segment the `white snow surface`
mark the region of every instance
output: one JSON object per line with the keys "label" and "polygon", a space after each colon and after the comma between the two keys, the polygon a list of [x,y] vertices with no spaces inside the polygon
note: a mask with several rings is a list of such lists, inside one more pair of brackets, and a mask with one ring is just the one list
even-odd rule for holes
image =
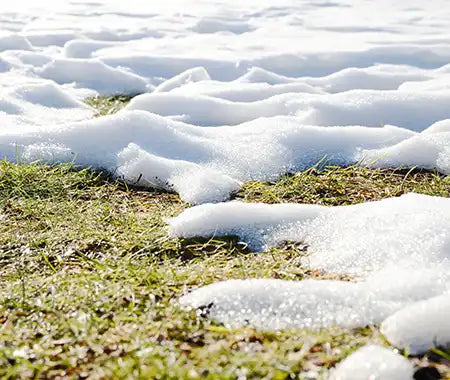
{"label": "white snow surface", "polygon": [[[391,126],[375,128],[357,126],[331,127],[310,126],[299,123],[296,117],[284,116],[257,119],[240,125],[211,128],[198,127],[140,110],[124,111],[112,116],[78,122],[21,128],[0,129],[0,157],[14,161],[18,156],[22,162],[40,160],[46,162],[73,162],[85,166],[100,167],[139,185],[177,191],[184,200],[193,203],[217,202],[227,200],[232,192],[238,190],[243,180],[275,180],[280,174],[306,169],[325,157],[330,164],[347,165],[364,161],[373,152],[391,147],[393,158],[398,143],[420,136],[433,142],[434,133],[418,133],[402,128]],[[427,167],[447,171],[449,158],[444,147],[441,153],[427,159]],[[408,156],[397,158],[401,167],[416,163]],[[427,145],[422,145],[411,153],[414,158],[421,150],[425,156],[431,148]],[[12,103],[5,103],[4,107],[11,112]],[[385,159],[392,157],[384,152]]]}
{"label": "white snow surface", "polygon": [[[309,280],[294,282],[278,280],[231,280],[204,287],[186,295],[179,301],[183,305],[207,310],[209,316],[229,326],[249,325],[264,329],[309,328],[336,326],[354,327],[380,323],[389,316],[412,303],[445,294],[450,288],[450,199],[409,193],[401,197],[351,206],[330,207],[296,204],[253,204],[234,202],[196,206],[169,221],[171,235],[180,237],[237,235],[253,249],[268,248],[284,241],[297,241],[307,245],[309,254],[304,260],[304,265],[332,273],[351,274],[360,282]],[[426,318],[426,306],[414,327],[423,325],[418,339],[436,339],[443,342],[449,338],[445,322],[447,317],[446,309],[435,308],[435,317]],[[436,327],[429,323],[438,322]]]}
{"label": "white snow surface", "polygon": [[332,273],[350,273],[360,276],[394,265],[409,267],[418,267],[431,264],[446,266],[450,263],[450,199],[410,193],[400,197],[348,206],[332,207],[298,204],[254,204],[235,201],[225,203],[200,205],[186,210],[178,216],[169,220],[171,235],[186,238],[237,235],[253,249],[260,250],[275,246],[285,241],[294,241],[306,244],[310,253],[305,260],[311,267],[325,270]]}
{"label": "white snow surface", "polygon": [[450,311],[450,293],[446,294],[412,304],[400,310],[385,320],[381,326],[381,331],[391,344],[400,348],[405,349],[411,354],[415,355],[422,354],[435,346],[444,350],[450,348],[450,323],[449,319]]}
{"label": "white snow surface", "polygon": [[379,380],[413,380],[414,367],[407,359],[387,348],[373,345],[368,345],[361,348],[346,358],[343,362],[339,363],[336,369],[331,372],[330,380]]}
{"label": "white snow surface", "polygon": [[[259,1],[213,0],[156,2],[111,0],[61,2],[42,0],[38,4],[25,0],[0,4],[0,133],[2,140],[1,156],[13,159],[10,146],[15,145],[25,154],[23,158],[54,162],[76,159],[79,164],[104,168],[133,182],[177,191],[187,202],[198,203],[227,200],[243,181],[250,179],[276,179],[280,174],[303,169],[314,164],[326,155],[330,163],[345,165],[357,163],[386,167],[418,167],[450,173],[449,130],[433,127],[438,123],[450,118],[450,37],[447,22],[450,11],[444,0],[415,0],[406,4],[394,4],[386,0],[372,2],[353,0],[326,2],[303,0],[283,0],[274,4]],[[117,117],[88,121],[95,112],[81,102],[90,95],[140,94]]]}

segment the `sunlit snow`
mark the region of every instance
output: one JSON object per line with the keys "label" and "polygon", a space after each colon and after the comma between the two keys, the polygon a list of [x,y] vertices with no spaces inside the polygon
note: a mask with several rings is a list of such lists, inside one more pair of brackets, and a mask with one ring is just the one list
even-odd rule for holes
{"label": "sunlit snow", "polygon": [[[81,166],[105,169],[133,184],[174,191],[191,204],[227,201],[245,180],[276,180],[280,175],[305,169],[325,158],[329,164],[387,167],[419,167],[450,175],[450,9],[447,0],[376,1],[354,0],[321,1],[303,0],[260,1],[210,0],[183,1],[111,0],[38,1],[19,0],[0,3],[0,158],[16,162],[74,162]],[[254,249],[263,249],[287,240],[301,241],[310,248],[303,265],[333,273],[352,274],[359,283],[311,280],[295,282],[272,280],[227,281],[196,290],[180,300],[182,304],[201,308],[205,314],[232,326],[248,324],[263,328],[323,327],[336,325],[357,326],[383,322],[382,329],[390,343],[419,353],[433,344],[449,344],[445,310],[449,297],[450,208],[448,199],[410,195],[401,198],[335,209],[308,205],[250,205],[237,202],[199,205],[170,220],[170,234],[182,237],[237,234]],[[390,363],[386,370],[375,372],[376,378],[411,378],[411,370],[401,357],[380,348],[367,348],[348,359],[336,370],[335,377],[349,379],[361,362]],[[91,119],[96,111],[82,102],[90,96],[138,95],[116,115]],[[430,320],[427,309],[434,313]]]}

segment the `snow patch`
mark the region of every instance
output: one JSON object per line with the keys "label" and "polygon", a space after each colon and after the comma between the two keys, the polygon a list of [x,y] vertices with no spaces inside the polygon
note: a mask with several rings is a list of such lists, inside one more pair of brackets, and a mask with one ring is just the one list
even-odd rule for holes
{"label": "snow patch", "polygon": [[202,237],[236,235],[256,250],[266,249],[285,241],[294,241],[306,244],[310,253],[305,261],[310,267],[325,270],[332,273],[351,273],[357,276],[362,276],[376,270],[380,270],[392,264],[408,267],[429,264],[445,264],[450,258],[450,199],[416,194],[409,194],[398,198],[393,198],[356,205],[330,208],[326,207],[294,204],[271,205],[236,202],[202,205],[186,210],[180,215],[169,221],[171,235],[186,238],[198,236]]}
{"label": "snow patch", "polygon": [[407,350],[407,352],[413,355],[423,354],[431,348],[436,347],[446,349],[450,348],[450,324],[448,318],[450,314],[450,292],[442,295],[426,300],[411,304],[400,310],[386,319],[381,326],[381,331],[392,345]]}
{"label": "snow patch", "polygon": [[[13,145],[34,160],[51,157],[50,163],[72,161],[80,165],[105,169],[117,174],[118,168],[123,166],[119,173],[132,183],[139,177],[142,185],[152,187],[156,175],[159,179],[158,185],[165,184],[165,189],[178,191],[182,198],[194,203],[201,203],[226,200],[241,181],[253,179],[274,180],[281,174],[300,170],[310,167],[326,156],[329,164],[351,164],[357,161],[361,150],[378,148],[394,144],[414,135],[411,131],[391,126],[380,128],[348,127],[319,127],[298,125],[295,118],[275,118],[259,119],[239,126],[208,128],[197,127],[168,119],[145,111],[125,111],[110,117],[69,124],[27,129],[27,132],[0,134],[0,142],[7,146]],[[141,148],[132,150],[137,154],[125,157],[133,157],[128,165],[117,155],[132,142]],[[169,164],[164,160],[167,170],[158,169],[159,165],[150,164],[155,160],[154,156],[174,161]],[[19,112],[16,103],[9,102],[3,105],[10,113]],[[8,154],[4,148],[1,156],[14,161],[16,153]],[[195,178],[196,190],[187,184]],[[61,147],[74,154],[69,156],[61,151]],[[195,167],[199,174],[193,177],[191,168]],[[176,177],[172,172],[178,164]]]}
{"label": "snow patch", "polygon": [[179,299],[180,306],[198,309],[201,314],[232,328],[238,328],[242,326],[249,326],[265,330],[278,330],[310,328],[324,328],[338,326],[350,328],[361,327],[382,322],[385,318],[406,306],[433,296],[441,294],[449,289],[449,275],[435,266],[423,271],[393,268],[375,273],[365,281],[357,283],[335,280],[320,280],[310,279],[298,281],[263,279],[230,280],[216,283],[196,289]]}
{"label": "snow patch", "polygon": [[407,359],[387,348],[373,345],[369,345],[361,348],[352,354],[343,361],[337,365],[337,369],[331,371],[330,380],[366,380],[370,379],[383,380],[413,380],[414,367]]}

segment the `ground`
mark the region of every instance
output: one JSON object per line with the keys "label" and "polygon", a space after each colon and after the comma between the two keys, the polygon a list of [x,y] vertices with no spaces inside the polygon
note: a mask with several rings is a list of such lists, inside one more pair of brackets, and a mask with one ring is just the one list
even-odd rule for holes
{"label": "ground", "polygon": [[[369,342],[387,345],[376,326],[359,329],[336,329],[265,332],[249,328],[230,330],[192,311],[179,309],[175,301],[188,290],[220,280],[232,278],[266,277],[298,280],[309,277],[322,278],[339,277],[302,267],[298,258],[306,254],[304,247],[289,244],[269,252],[251,253],[235,239],[200,241],[182,241],[167,237],[165,218],[177,215],[187,206],[177,195],[131,188],[105,174],[68,165],[50,167],[38,164],[16,165],[0,162],[0,281],[2,289],[0,304],[0,378],[159,378],[164,379],[197,378],[224,379],[265,378],[269,379],[322,378],[327,370],[353,351]],[[448,197],[450,193],[450,178],[435,173],[413,170],[387,170],[353,167],[345,168],[327,167],[322,163],[307,171],[284,177],[273,183],[247,182],[236,197],[249,202],[302,202],[327,205],[353,204],[398,195],[412,191]],[[411,358],[417,366],[436,366],[444,377],[450,378],[449,362],[450,352],[434,351],[421,358]],[[95,99],[90,101],[102,115],[118,110],[129,99],[118,97],[112,99]]]}

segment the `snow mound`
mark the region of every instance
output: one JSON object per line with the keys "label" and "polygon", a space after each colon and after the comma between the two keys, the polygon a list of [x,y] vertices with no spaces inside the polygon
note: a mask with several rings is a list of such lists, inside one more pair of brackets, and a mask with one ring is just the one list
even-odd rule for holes
{"label": "snow mound", "polygon": [[291,83],[296,80],[294,78],[290,78],[282,75],[277,74],[259,67],[252,67],[244,74],[235,80],[236,82],[243,83],[266,83],[271,85]]}
{"label": "snow mound", "polygon": [[176,76],[166,81],[165,81],[155,88],[153,92],[166,92],[185,85],[201,81],[207,81],[211,79],[207,71],[202,67],[196,67],[183,72]]}
{"label": "snow mound", "polygon": [[450,257],[450,199],[416,194],[410,194],[397,198],[393,198],[356,205],[330,208],[310,205],[286,204],[274,205],[233,202],[214,205],[206,204],[189,209],[169,221],[171,235],[186,238],[198,236],[207,237],[214,236],[237,235],[253,249],[259,250],[274,246],[286,241],[294,241],[306,244],[310,253],[306,260],[310,267],[334,273],[350,273],[359,276],[384,268],[392,264],[409,267],[430,264],[448,264]]}
{"label": "snow mound", "polygon": [[250,103],[234,102],[202,95],[196,96],[169,92],[167,93],[156,93],[144,94],[133,98],[126,108],[128,110],[143,110],[163,116],[175,117],[179,120],[192,124],[204,126],[235,125],[256,119],[259,117],[271,117],[279,115],[288,115],[293,113],[288,106],[285,97],[274,97],[262,101]]}
{"label": "snow mound", "polygon": [[177,88],[172,91],[174,93],[195,96],[201,95],[228,100],[234,102],[255,102],[259,100],[263,100],[278,95],[289,93],[301,93],[320,94],[321,90],[305,83],[299,82],[272,85],[265,83],[243,83],[236,81],[230,82],[208,81],[202,81],[200,82],[190,83]]}
{"label": "snow mound", "polygon": [[0,52],[8,50],[33,50],[33,49],[29,41],[24,37],[17,34],[10,34],[8,35],[0,35]]}
{"label": "snow mound", "polygon": [[382,322],[385,318],[406,306],[434,295],[439,295],[448,290],[449,275],[436,267],[423,270],[410,270],[395,268],[378,272],[369,277],[366,281],[356,283],[334,280],[320,280],[310,279],[299,281],[264,279],[231,280],[215,283],[192,291],[178,300],[181,306],[198,309],[201,314],[226,325],[227,327],[236,328],[246,325],[265,330],[313,328],[324,328],[338,326],[350,328],[361,327]]}
{"label": "snow mound", "polygon": [[75,39],[71,39],[64,44],[64,53],[65,57],[70,58],[91,58],[93,52],[102,48],[108,47],[114,45],[110,42],[106,41],[102,41],[79,39],[81,40]]}
{"label": "snow mound", "polygon": [[352,354],[343,361],[337,365],[336,369],[331,371],[330,380],[366,380],[370,379],[383,380],[412,380],[414,372],[413,366],[407,359],[387,348],[372,345],[368,345],[361,348]]}
{"label": "snow mound", "polygon": [[[422,131],[435,122],[445,119],[450,118],[450,111],[448,107],[450,100],[450,91],[417,93],[413,92],[362,90],[354,90],[335,94],[282,93],[262,100],[250,102],[231,101],[204,95],[176,92],[143,94],[134,98],[126,108],[130,110],[144,110],[164,116],[173,117],[181,117],[183,121],[193,124],[206,126],[235,125],[262,117],[270,117],[280,115],[292,115],[297,116],[299,124],[324,126],[337,125],[362,125],[370,127],[379,127],[386,124],[399,125],[414,131]],[[283,90],[289,91],[289,86],[284,85]]]}
{"label": "snow mound", "polygon": [[11,128],[15,131],[17,127],[25,125],[30,126],[39,124],[44,125],[55,123],[74,121],[86,119],[92,117],[94,112],[91,108],[57,85],[52,82],[41,82],[22,85],[13,85],[5,91],[0,93],[0,118],[1,128],[5,130]]}
{"label": "snow mound", "polygon": [[[450,175],[450,132],[444,132],[440,133],[424,133],[413,137],[392,146],[373,150],[365,150],[361,152],[361,164],[367,164],[376,167],[418,167],[431,170],[435,169],[442,173]],[[435,131],[439,128],[443,129],[444,125],[441,124],[442,127],[434,127]]]}
{"label": "snow mound", "polygon": [[[357,162],[362,149],[375,149],[391,145],[415,135],[412,131],[390,126],[382,128],[348,127],[324,127],[304,126],[297,124],[295,118],[265,118],[232,127],[202,128],[175,121],[143,111],[125,111],[113,116],[87,121],[35,128],[15,133],[11,131],[0,135],[0,142],[4,147],[1,151],[3,157],[14,161],[16,157],[16,148],[22,153],[22,161],[39,160],[51,163],[73,161],[80,165],[107,169],[133,183],[138,179],[141,185],[178,191],[183,199],[196,203],[214,202],[226,200],[242,181],[253,179],[274,180],[281,174],[300,170],[310,167],[326,156],[330,164],[351,164]],[[0,107],[10,113],[20,113],[23,107],[23,103],[7,102]],[[131,142],[140,147],[131,149],[134,153],[126,160],[119,158],[119,153],[128,147]],[[165,160],[159,160],[164,170],[153,164],[157,157]],[[32,98],[32,92],[25,91],[25,96]],[[50,92],[51,88],[44,87],[42,93]],[[57,102],[55,97],[47,102]],[[194,189],[190,182],[197,184]],[[33,92],[40,94],[39,88]],[[198,174],[193,175],[194,167]]]}
{"label": "snow mound", "polygon": [[416,355],[424,353],[433,347],[438,347],[446,349],[450,348],[450,323],[448,319],[450,312],[450,293],[445,294],[409,305],[387,318],[381,325],[381,331],[392,345],[405,349],[411,354]]}
{"label": "snow mound", "polygon": [[75,83],[77,87],[86,87],[95,90],[101,94],[107,95],[120,94],[133,94],[145,92],[147,89],[147,81],[142,77],[119,68],[112,68],[97,60],[58,59],[56,59],[41,68],[35,69],[35,73],[43,78],[50,79],[60,84],[71,83]]}
{"label": "snow mound", "polygon": [[195,203],[199,200],[207,202],[212,202],[220,200],[227,200],[230,194],[240,188],[241,183],[212,169],[206,168],[193,163],[181,160],[172,160],[153,155],[141,149],[136,144],[131,144],[118,154],[118,174],[130,182],[137,185],[175,191],[183,195],[183,199],[188,202]]}
{"label": "snow mound", "polygon": [[33,85],[25,85],[20,87],[16,87],[11,94],[16,97],[22,99],[27,102],[45,107],[62,109],[65,108],[83,108],[88,109],[87,105],[71,96],[59,86],[50,81],[46,83]]}

